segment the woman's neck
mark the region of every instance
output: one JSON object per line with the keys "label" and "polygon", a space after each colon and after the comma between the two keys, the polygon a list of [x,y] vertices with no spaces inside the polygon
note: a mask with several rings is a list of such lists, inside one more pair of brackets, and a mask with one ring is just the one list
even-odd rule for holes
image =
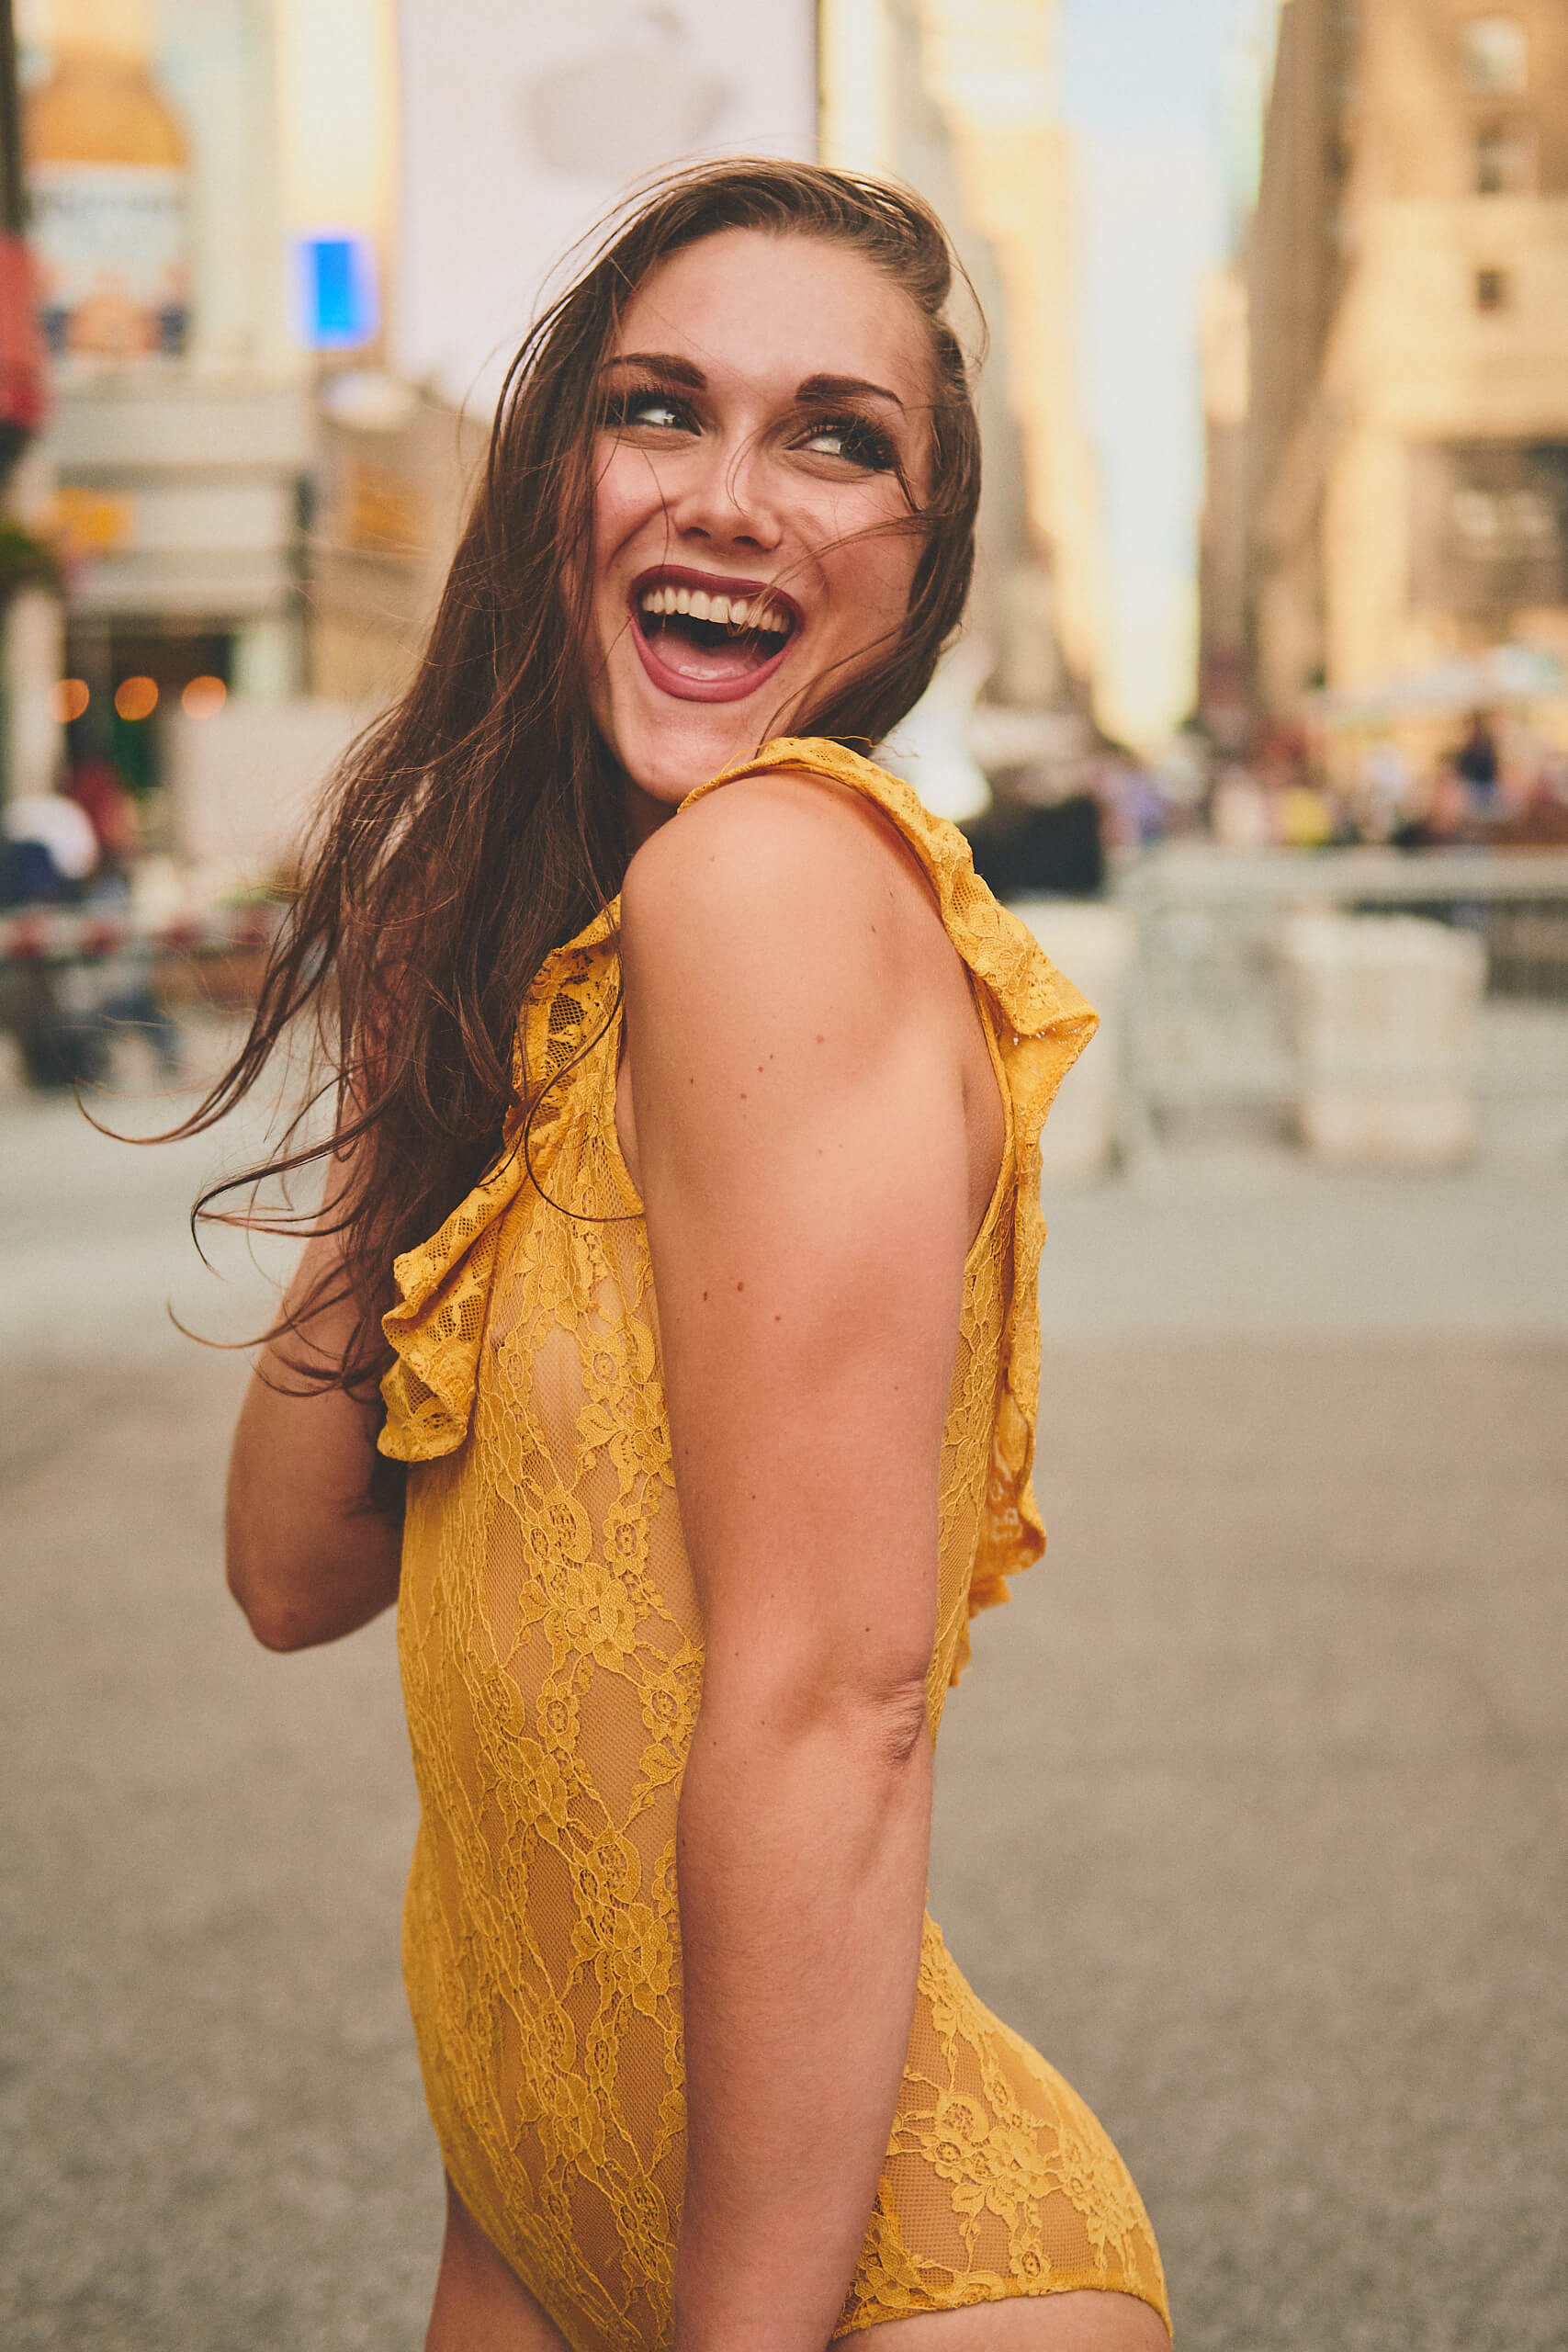
{"label": "woman's neck", "polygon": [[627,835],[634,853],[675,813],[675,804],[657,798],[623,773],[627,817]]}

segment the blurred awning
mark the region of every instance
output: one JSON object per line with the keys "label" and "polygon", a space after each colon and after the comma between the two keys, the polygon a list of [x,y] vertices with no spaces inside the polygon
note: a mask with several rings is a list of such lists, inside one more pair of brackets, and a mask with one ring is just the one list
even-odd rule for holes
{"label": "blurred awning", "polygon": [[1568,693],[1568,671],[1555,655],[1540,648],[1509,643],[1472,655],[1452,657],[1425,672],[1370,686],[1321,694],[1312,698],[1314,713],[1328,727],[1365,725],[1404,718],[1462,713],[1468,710],[1550,699]]}

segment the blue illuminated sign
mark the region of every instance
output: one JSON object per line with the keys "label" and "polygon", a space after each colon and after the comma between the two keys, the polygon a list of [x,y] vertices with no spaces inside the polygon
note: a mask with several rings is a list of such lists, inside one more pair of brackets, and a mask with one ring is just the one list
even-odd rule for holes
{"label": "blue illuminated sign", "polygon": [[339,234],[300,238],[296,243],[301,336],[309,347],[321,350],[355,349],[373,340],[380,322],[375,253],[370,240],[363,235]]}

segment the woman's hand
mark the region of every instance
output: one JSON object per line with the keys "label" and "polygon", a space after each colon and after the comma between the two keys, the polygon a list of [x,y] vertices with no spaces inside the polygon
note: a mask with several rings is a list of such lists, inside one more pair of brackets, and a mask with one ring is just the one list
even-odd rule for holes
{"label": "woman's hand", "polygon": [[648,1216],[682,1521],[704,1614],[706,1654],[702,1707],[682,1790],[679,1853],[688,2103],[688,2170],[676,2273],[677,2352],[822,2352],[865,2236],[901,2078],[915,1996],[929,1843],[931,1759],[925,1687],[934,1639],[941,1448],[973,1214],[997,1170],[977,1172],[965,1119],[965,1071],[990,1078],[967,985],[926,887],[878,817],[829,786],[776,775],[731,785],[678,818],[637,854],[625,888],[623,944],[635,1154]]}
{"label": "woman's hand", "polygon": [[[355,1311],[345,1300],[307,1317],[299,1329],[264,1348],[243,1406],[231,1456],[226,1510],[226,1563],[229,1586],[259,1641],[273,1650],[292,1650],[331,1641],[356,1629],[390,1604],[398,1594],[401,1532],[371,1501],[371,1481],[380,1404],[304,1382],[300,1367],[341,1365],[354,1329]],[[300,1313],[340,1263],[337,1237],[321,1234],[308,1244],[285,1302],[285,1314]]]}

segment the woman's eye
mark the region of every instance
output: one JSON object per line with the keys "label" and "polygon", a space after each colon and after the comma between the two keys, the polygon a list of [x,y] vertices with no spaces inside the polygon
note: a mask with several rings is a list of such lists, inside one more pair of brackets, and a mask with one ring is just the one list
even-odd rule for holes
{"label": "woman's eye", "polygon": [[839,458],[868,470],[893,470],[897,463],[896,454],[889,437],[879,428],[859,418],[829,422],[811,428],[802,446],[812,453]]}
{"label": "woman's eye", "polygon": [[665,394],[648,392],[613,395],[604,402],[601,414],[601,423],[609,429],[624,429],[633,426],[647,426],[663,430],[680,429],[690,423],[689,416],[683,403]]}

